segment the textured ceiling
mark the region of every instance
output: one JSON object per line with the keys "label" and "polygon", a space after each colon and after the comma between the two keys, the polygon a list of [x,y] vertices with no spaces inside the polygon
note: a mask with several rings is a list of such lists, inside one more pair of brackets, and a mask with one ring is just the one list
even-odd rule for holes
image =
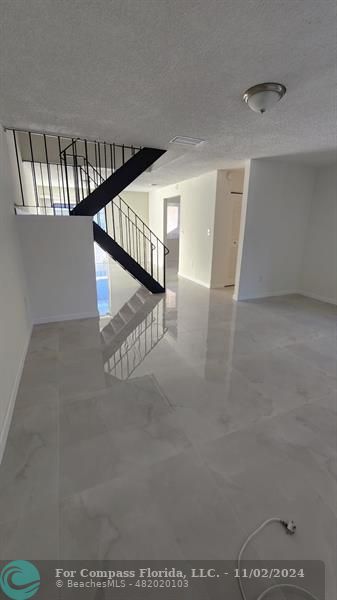
{"label": "textured ceiling", "polygon": [[[297,154],[310,163],[310,152],[315,158],[323,151],[320,161],[330,160],[336,144],[336,0],[166,0],[0,0],[1,17],[0,56],[1,79],[0,120],[4,125],[85,136],[89,138],[167,148],[169,140],[177,134],[203,138],[206,142],[193,150],[172,146],[143,182],[170,183],[216,168],[241,165],[240,161],[252,157]],[[287,85],[287,95],[275,108],[262,117],[250,111],[240,99],[242,91],[253,84],[268,80],[279,81]]]}

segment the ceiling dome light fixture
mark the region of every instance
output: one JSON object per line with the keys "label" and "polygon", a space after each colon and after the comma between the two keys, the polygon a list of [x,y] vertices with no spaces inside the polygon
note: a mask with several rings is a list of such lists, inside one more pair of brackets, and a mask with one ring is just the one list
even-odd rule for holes
{"label": "ceiling dome light fixture", "polygon": [[242,98],[253,111],[262,114],[275,105],[286,93],[286,88],[283,84],[271,82],[266,82],[251,87],[244,92]]}

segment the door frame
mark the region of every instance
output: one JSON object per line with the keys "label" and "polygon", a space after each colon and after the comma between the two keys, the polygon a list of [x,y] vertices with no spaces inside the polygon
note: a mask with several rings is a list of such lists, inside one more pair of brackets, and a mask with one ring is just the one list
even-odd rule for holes
{"label": "door frame", "polygon": [[[176,267],[179,273],[180,251],[180,238],[181,208],[181,195],[176,195],[170,197],[164,198],[164,202],[163,207],[164,207],[163,214],[163,240],[165,245],[168,246],[167,239],[167,208],[170,204],[179,206],[179,214],[178,229],[179,233],[178,242],[178,257]],[[167,259],[167,264],[170,265],[170,254],[168,254]],[[175,267],[175,261],[174,264]]]}
{"label": "door frame", "polygon": [[[169,204],[178,205],[179,207],[179,225],[178,223],[179,231],[179,239],[180,237],[180,206],[181,196],[179,195],[178,195],[170,197],[164,198],[163,225],[163,240],[165,245],[166,245],[167,239],[167,207]],[[180,243],[180,238],[179,241]]]}

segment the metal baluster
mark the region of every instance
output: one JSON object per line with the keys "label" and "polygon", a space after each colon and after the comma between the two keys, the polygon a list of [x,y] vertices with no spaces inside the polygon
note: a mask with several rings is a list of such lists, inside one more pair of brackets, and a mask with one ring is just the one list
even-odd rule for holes
{"label": "metal baluster", "polygon": [[122,162],[124,166],[125,160],[125,147],[123,143],[122,148]]}
{"label": "metal baluster", "polygon": [[136,257],[137,263],[139,263],[138,252],[138,232],[137,219],[137,215],[135,220],[136,230]]}
{"label": "metal baluster", "polygon": [[128,253],[130,254],[131,247],[130,238],[130,210],[128,205],[128,222],[127,220],[128,226]]}
{"label": "metal baluster", "polygon": [[79,166],[80,179],[81,183],[82,199],[83,200],[85,196],[84,193],[83,181],[82,172],[82,168],[83,167]]}
{"label": "metal baluster", "polygon": [[68,174],[67,159],[67,155],[65,151],[64,154],[65,172],[66,185],[67,193],[68,205],[69,215],[71,212],[70,196],[69,183]]}
{"label": "metal baluster", "polygon": [[110,162],[111,176],[113,172],[113,161],[112,148],[112,144],[109,144],[110,154]]}
{"label": "metal baluster", "polygon": [[150,253],[151,269],[151,275],[153,278],[153,250],[154,250],[152,242],[152,234],[150,237]]}
{"label": "metal baluster", "polygon": [[133,257],[135,260],[136,252],[136,228],[134,222],[133,224]]}
{"label": "metal baluster", "polygon": [[18,151],[16,136],[16,132],[17,131],[13,130],[13,134],[15,150],[19,178],[21,193],[23,206],[25,206],[25,203],[23,189],[22,178],[21,174],[19,158]]}
{"label": "metal baluster", "polygon": [[113,232],[114,240],[116,240],[115,223],[114,208],[114,204],[115,203],[111,202],[112,212],[112,216]]}
{"label": "metal baluster", "polygon": [[119,215],[120,231],[120,244],[123,248],[123,240],[122,223],[122,215],[120,207],[119,210]]}
{"label": "metal baluster", "polygon": [[145,227],[143,222],[143,246],[144,262],[144,269],[147,270],[146,265],[146,254],[145,250],[146,244],[145,231]]}
{"label": "metal baluster", "polygon": [[[58,144],[60,160],[61,174],[62,185],[63,197],[63,203],[65,207],[66,201],[65,203],[65,199],[64,180],[63,171],[62,158],[62,154],[61,147],[60,136],[58,136]],[[60,193],[60,197],[61,199],[61,195]]]}
{"label": "metal baluster", "polygon": [[73,174],[74,178],[75,194],[75,199],[76,206],[80,201],[79,187],[78,178],[77,157],[75,153],[75,149],[76,143],[75,139],[73,139],[72,149],[73,161]]}
{"label": "metal baluster", "polygon": [[86,170],[88,185],[87,183],[88,190],[88,194],[89,196],[91,192],[90,187],[90,183],[89,168],[88,153],[87,140],[85,140],[85,154],[86,166]]}
{"label": "metal baluster", "polygon": [[41,161],[39,164],[38,162],[40,169],[41,180],[42,186],[43,196],[43,200],[45,212],[45,214],[47,214],[46,207],[45,193],[44,188],[44,182],[42,170],[42,166]]}
{"label": "metal baluster", "polygon": [[[98,142],[98,153],[99,169],[99,174],[101,175],[102,170],[101,163],[101,155],[100,142]],[[98,186],[100,183],[101,182],[98,182]]]}
{"label": "metal baluster", "polygon": [[[95,168],[97,169],[98,164],[97,153],[97,142],[95,142],[94,148],[95,152]],[[96,183],[96,172],[93,173],[94,177],[95,185]]]}
{"label": "metal baluster", "polygon": [[113,143],[113,172],[115,172],[116,168],[116,156],[115,147],[115,143]]}
{"label": "metal baluster", "polygon": [[36,203],[37,213],[38,214],[39,201],[37,188],[36,177],[35,164],[34,160],[33,149],[31,133],[29,132],[29,139],[31,158],[31,164],[33,180],[35,196]]}
{"label": "metal baluster", "polygon": [[[60,181],[59,168],[59,164],[56,164],[57,173],[58,183],[59,195],[60,199],[61,211],[62,216],[63,214],[62,202],[61,189]],[[54,215],[56,212],[56,210],[54,206]]]}
{"label": "metal baluster", "polygon": [[105,172],[105,179],[107,179],[107,173],[106,158],[106,144],[104,141],[104,156]]}
{"label": "metal baluster", "polygon": [[80,195],[79,176],[78,178],[79,169],[78,165],[77,156],[75,155],[73,156],[74,160],[73,170],[74,174],[75,191],[76,199],[76,204],[78,204],[81,200]]}
{"label": "metal baluster", "polygon": [[141,233],[141,229],[139,228],[138,242],[139,246],[139,263],[141,266],[142,256],[142,249],[141,244],[142,240]]}
{"label": "metal baluster", "polygon": [[53,209],[53,212],[55,216],[55,211],[53,199],[52,185],[51,180],[50,166],[48,156],[46,135],[44,133],[44,144],[47,167],[48,179],[50,198],[50,202]]}

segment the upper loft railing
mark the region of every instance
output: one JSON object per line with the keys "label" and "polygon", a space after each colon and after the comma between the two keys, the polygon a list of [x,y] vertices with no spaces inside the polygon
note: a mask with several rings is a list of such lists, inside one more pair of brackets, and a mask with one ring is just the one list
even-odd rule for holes
{"label": "upper loft railing", "polygon": [[69,210],[77,204],[81,191],[79,187],[80,181],[75,164],[70,161],[68,156],[68,165],[62,164],[61,157],[70,148],[75,152],[86,157],[88,161],[101,175],[105,179],[123,165],[142,148],[138,146],[94,141],[58,135],[46,134],[10,129],[8,130],[16,156],[21,195],[21,201],[16,204],[15,209],[17,213],[51,214],[69,214]]}

